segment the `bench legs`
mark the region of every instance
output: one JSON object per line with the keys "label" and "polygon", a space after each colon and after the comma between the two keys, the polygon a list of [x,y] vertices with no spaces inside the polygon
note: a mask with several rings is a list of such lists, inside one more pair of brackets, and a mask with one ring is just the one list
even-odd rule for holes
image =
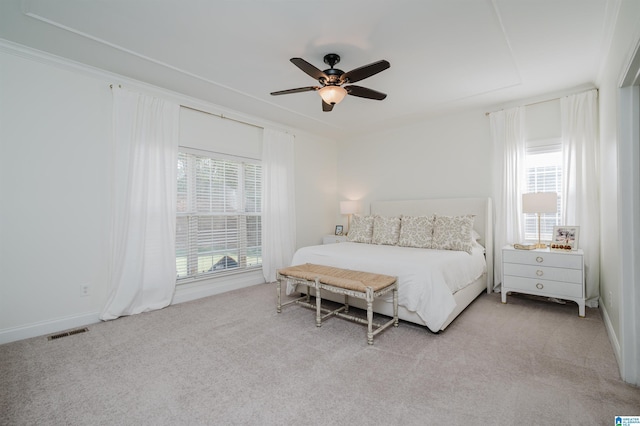
{"label": "bench legs", "polygon": [[373,301],[374,297],[373,295],[373,291],[371,287],[366,287],[366,292],[367,314],[367,325],[368,329],[367,334],[367,341],[369,345],[373,345],[373,325],[372,327],[373,319]]}
{"label": "bench legs", "polygon": [[281,313],[282,309],[281,298],[281,279],[277,279],[277,304],[276,309],[277,307],[277,313]]}
{"label": "bench legs", "polygon": [[320,283],[318,278],[315,279],[316,301],[316,325],[317,327],[321,327],[322,320],[321,303],[321,296]]}
{"label": "bench legs", "polygon": [[[323,289],[337,293],[342,293],[343,289],[337,288],[323,284],[317,278],[313,281],[303,281],[298,283],[307,286],[306,295],[299,298],[282,303],[281,288],[281,282],[285,277],[279,275],[277,281],[277,313],[281,313],[283,307],[293,303],[297,303],[309,308],[315,308],[316,314],[316,326],[321,327],[323,319],[332,316],[338,316],[342,318],[367,325],[367,344],[373,345],[374,336],[390,326],[398,327],[399,323],[398,314],[398,297],[397,284],[391,289],[393,294],[393,311],[394,317],[390,320],[383,324],[378,324],[373,322],[373,304],[375,297],[375,292],[371,287],[367,287],[364,293],[364,297],[367,307],[366,320],[349,314],[349,298],[348,294],[344,293],[344,302],[343,306],[337,309],[333,310],[322,308],[322,302],[321,291]],[[310,303],[310,287],[315,288],[315,304]],[[323,312],[327,313],[323,317]]]}
{"label": "bench legs", "polygon": [[399,325],[398,312],[398,293],[397,286],[393,291],[393,303],[394,323],[394,327],[398,327]]}
{"label": "bench legs", "polygon": [[[393,288],[393,307],[394,317],[389,321],[384,324],[378,324],[373,322],[373,304],[375,297],[375,291],[370,287],[366,287],[365,294],[365,299],[367,306],[366,321],[348,314],[348,295],[345,294],[345,302],[343,306],[333,311],[330,311],[324,318],[334,315],[353,321],[366,324],[367,326],[367,344],[373,345],[374,336],[388,327],[392,325],[397,328],[399,324],[398,313],[398,295],[397,286]],[[321,308],[321,294],[322,284],[316,279],[315,285],[316,293],[316,326],[321,327],[323,318]],[[328,287],[324,286],[325,290]],[[376,327],[374,331],[374,324]]]}
{"label": "bench legs", "polygon": [[277,305],[276,307],[277,313],[281,313],[283,307],[291,304],[298,303],[304,303],[301,301],[306,300],[307,305],[310,305],[310,297],[307,285],[307,295],[289,301],[285,303],[282,303],[282,293],[281,295],[282,289],[281,282],[284,277],[278,276],[276,281],[277,285],[276,292],[277,290]]}

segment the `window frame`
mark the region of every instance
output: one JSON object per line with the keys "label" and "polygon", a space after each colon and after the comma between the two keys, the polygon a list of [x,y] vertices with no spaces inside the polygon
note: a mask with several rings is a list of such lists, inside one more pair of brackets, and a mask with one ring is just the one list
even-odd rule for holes
{"label": "window frame", "polygon": [[[540,241],[551,241],[553,232],[553,227],[561,225],[562,211],[562,190],[563,180],[565,176],[563,156],[562,139],[560,137],[555,138],[528,140],[525,143],[524,174],[523,193],[540,192],[556,192],[558,195],[557,213],[545,213],[540,216]],[[536,168],[548,170],[540,170],[535,174],[538,176],[545,174],[556,174],[555,182],[551,185],[547,182],[540,182],[540,179],[536,179],[536,182],[532,185],[530,173],[531,167],[531,156],[541,156],[543,155],[553,155],[557,158],[547,164],[540,165]],[[522,223],[522,234],[526,242],[538,242],[538,221],[537,214],[525,213]],[[548,177],[543,177],[542,180],[549,181]]]}
{"label": "window frame", "polygon": [[[217,152],[178,146],[178,156],[180,162],[184,153],[190,161],[196,161],[196,157],[208,158],[214,161],[229,162],[238,166],[237,175],[237,192],[236,197],[241,205],[237,207],[235,212],[199,212],[195,198],[198,190],[196,182],[196,172],[195,163],[188,167],[186,177],[186,205],[184,211],[177,204],[176,213],[176,284],[179,285],[226,275],[251,272],[262,268],[262,250],[261,237],[262,215],[262,163],[259,159],[237,156]],[[212,223],[215,219],[224,218],[237,218],[238,222],[235,229],[238,234],[236,251],[238,256],[233,260],[237,263],[237,267],[199,271],[199,264],[200,258],[197,226],[200,219],[208,217],[212,218]],[[246,178],[248,166],[257,166],[253,173],[253,184],[259,188],[253,190],[253,211],[247,211],[247,191]],[[258,217],[253,237],[259,244],[249,247],[250,238],[247,233],[247,218]],[[181,218],[186,218],[186,246],[181,244],[179,238],[179,225]],[[186,257],[186,275],[181,276],[178,272],[185,269],[179,264],[179,250],[186,251],[186,255],[180,257]],[[248,249],[257,250],[256,263],[247,264]],[[214,252],[212,252],[211,268],[215,267]],[[176,185],[179,185],[180,173],[178,173]],[[180,202],[177,196],[176,204]]]}

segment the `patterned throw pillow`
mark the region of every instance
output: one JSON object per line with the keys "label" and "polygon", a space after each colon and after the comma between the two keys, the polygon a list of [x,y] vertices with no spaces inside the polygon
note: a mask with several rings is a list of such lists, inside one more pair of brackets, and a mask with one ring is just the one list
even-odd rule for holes
{"label": "patterned throw pillow", "polygon": [[435,214],[435,221],[433,239],[433,249],[463,251],[471,253],[472,249],[472,233],[475,215],[453,216],[442,216]]}
{"label": "patterned throw pillow", "polygon": [[397,245],[400,233],[400,217],[389,217],[374,215],[373,236],[372,241],[374,244]]}
{"label": "patterned throw pillow", "polygon": [[364,243],[372,243],[373,228],[374,216],[362,216],[355,213],[352,217],[349,232],[348,230],[347,241],[351,242]]}
{"label": "patterned throw pillow", "polygon": [[402,216],[400,234],[398,245],[406,247],[427,248],[432,248],[433,242],[434,216]]}

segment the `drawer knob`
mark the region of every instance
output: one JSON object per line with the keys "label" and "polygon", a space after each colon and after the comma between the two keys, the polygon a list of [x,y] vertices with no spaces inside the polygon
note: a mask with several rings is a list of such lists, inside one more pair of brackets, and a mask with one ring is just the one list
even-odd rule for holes
{"label": "drawer knob", "polygon": [[544,285],[541,283],[537,283],[536,286],[536,288],[541,289],[543,289]]}
{"label": "drawer knob", "polygon": [[540,256],[539,256],[537,257],[536,258],[536,262],[541,263],[542,263],[544,259]]}
{"label": "drawer knob", "polygon": [[541,276],[543,275],[543,271],[541,270],[537,270],[536,273],[537,276]]}

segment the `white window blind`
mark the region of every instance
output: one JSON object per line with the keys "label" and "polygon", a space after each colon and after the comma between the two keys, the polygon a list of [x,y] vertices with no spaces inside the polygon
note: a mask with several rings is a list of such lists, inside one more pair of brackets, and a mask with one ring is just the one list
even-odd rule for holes
{"label": "white window blind", "polygon": [[[559,225],[561,214],[561,203],[563,171],[562,166],[562,148],[560,140],[550,140],[528,141],[526,147],[525,161],[526,173],[526,192],[556,192],[558,196],[557,214],[541,214],[540,231],[541,240],[548,241],[552,239],[553,227]],[[538,237],[537,220],[537,214],[525,214],[524,233],[526,240],[537,241]]]}
{"label": "white window blind", "polygon": [[236,159],[218,158],[205,154],[181,151],[178,156],[177,197],[176,254],[177,277],[179,280],[232,270],[240,270],[261,266],[261,164]]}

